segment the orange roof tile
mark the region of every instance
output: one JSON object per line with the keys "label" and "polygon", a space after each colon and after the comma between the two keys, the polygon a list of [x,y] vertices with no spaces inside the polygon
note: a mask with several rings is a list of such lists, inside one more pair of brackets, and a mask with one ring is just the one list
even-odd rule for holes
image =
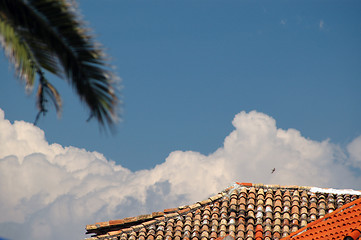
{"label": "orange roof tile", "polygon": [[[333,191],[325,189],[317,189],[309,187],[269,185],[246,183],[237,183],[222,192],[205,200],[191,205],[168,209],[150,214],[135,217],[109,221],[86,226],[87,233],[93,235],[89,240],[109,239],[114,240],[131,240],[135,239],[144,240],[178,240],[182,239],[191,240],[214,240],[218,238],[244,240],[270,240],[279,239],[290,236],[295,236],[294,232],[300,233],[311,222],[322,222],[323,217],[337,214],[344,214],[347,218],[354,217],[350,221],[351,227],[347,229],[347,234],[355,234],[350,230],[356,227],[357,223],[361,226],[359,220],[360,214],[359,206],[361,200],[353,202],[361,197],[361,191]],[[345,215],[346,211],[352,212]],[[324,231],[323,227],[318,229]],[[356,224],[353,223],[356,219]]]}

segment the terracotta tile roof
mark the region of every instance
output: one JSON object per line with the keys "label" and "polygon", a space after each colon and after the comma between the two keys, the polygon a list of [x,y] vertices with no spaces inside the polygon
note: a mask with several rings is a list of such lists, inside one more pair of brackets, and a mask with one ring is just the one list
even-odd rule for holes
{"label": "terracotta tile roof", "polygon": [[343,239],[348,236],[350,240],[355,240],[359,238],[361,231],[361,199],[359,199],[347,204],[331,213],[326,214],[324,217],[310,223],[305,227],[293,233],[289,236],[281,240],[290,240],[313,239]]}
{"label": "terracotta tile roof", "polygon": [[327,215],[360,198],[361,191],[340,192],[328,191],[324,189],[320,191],[310,187],[269,185],[245,183],[237,183],[222,192],[203,201],[190,205],[169,209],[140,216],[105,222],[101,222],[86,226],[87,233],[94,235],[89,240],[103,239],[136,240],[157,240],[184,239],[188,240],[225,239],[233,238],[239,240],[263,240],[279,239],[286,237],[313,222]]}

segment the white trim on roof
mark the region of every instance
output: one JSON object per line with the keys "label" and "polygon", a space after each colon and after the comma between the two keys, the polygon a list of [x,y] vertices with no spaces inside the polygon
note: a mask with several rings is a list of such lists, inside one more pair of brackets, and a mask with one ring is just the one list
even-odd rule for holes
{"label": "white trim on roof", "polygon": [[311,187],[310,190],[311,192],[318,193],[324,193],[341,194],[359,195],[361,195],[361,191],[358,191],[350,189],[339,189],[325,188]]}

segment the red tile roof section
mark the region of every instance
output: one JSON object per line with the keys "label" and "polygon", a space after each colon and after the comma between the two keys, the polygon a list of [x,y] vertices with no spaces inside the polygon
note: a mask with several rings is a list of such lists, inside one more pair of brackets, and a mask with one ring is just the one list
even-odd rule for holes
{"label": "red tile roof section", "polygon": [[222,192],[203,201],[190,205],[174,208],[135,217],[96,223],[86,226],[87,234],[94,234],[89,240],[107,239],[112,240],[185,240],[214,240],[228,236],[238,240],[276,240],[287,236],[312,222],[361,197],[361,195],[341,194],[318,192],[311,192],[311,187],[268,185],[247,183],[237,183],[233,186],[229,187]]}
{"label": "red tile roof section", "polygon": [[324,217],[310,223],[305,227],[297,231],[282,239],[283,240],[290,240],[313,239],[343,239],[348,236],[355,240],[359,238],[361,231],[361,198],[345,205],[331,213],[326,214]]}
{"label": "red tile roof section", "polygon": [[350,239],[355,240],[359,239],[359,238],[361,234],[361,227],[360,227],[356,229],[351,230],[353,231],[345,237],[345,240],[349,240],[347,239],[352,240]]}

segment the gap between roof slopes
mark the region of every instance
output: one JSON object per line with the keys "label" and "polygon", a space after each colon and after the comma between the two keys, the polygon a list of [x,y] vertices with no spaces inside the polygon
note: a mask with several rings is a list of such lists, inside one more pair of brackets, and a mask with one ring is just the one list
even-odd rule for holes
{"label": "gap between roof slopes", "polygon": [[251,188],[251,187],[276,190],[280,189],[295,190],[306,190],[312,193],[346,194],[355,195],[361,195],[361,191],[357,191],[349,189],[343,189],[343,190],[328,188],[322,188],[303,186],[292,185],[290,186],[272,185],[258,184],[234,182],[234,184],[228,187],[221,192],[204,200],[191,205],[182,206],[175,208],[165,209],[159,212],[154,212],[150,214],[140,215],[136,217],[131,217],[103,222],[98,222],[94,224],[88,225],[86,227],[87,234],[91,234],[93,233],[97,234],[97,238],[88,238],[89,240],[94,239],[98,239],[103,234],[108,236],[113,234],[116,235],[129,232],[158,223],[165,220],[178,218],[188,213],[225,197],[230,197],[234,191],[237,191],[243,188]]}
{"label": "gap between roof slopes", "polygon": [[335,239],[352,240],[356,240],[360,238],[361,232],[361,198],[353,201],[332,212],[327,214],[323,217],[308,224],[304,227],[286,237],[285,237],[280,240],[296,240],[319,239]]}

